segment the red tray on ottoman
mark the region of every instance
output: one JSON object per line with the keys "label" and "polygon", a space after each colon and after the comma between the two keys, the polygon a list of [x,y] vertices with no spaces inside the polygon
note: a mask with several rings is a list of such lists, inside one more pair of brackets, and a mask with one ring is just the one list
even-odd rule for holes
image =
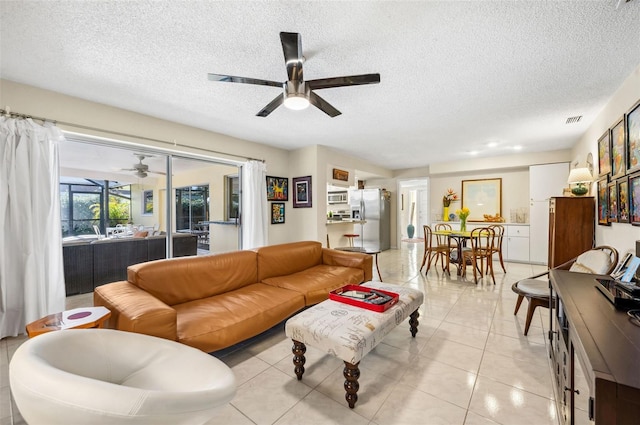
{"label": "red tray on ottoman", "polygon": [[[399,296],[397,293],[375,288],[371,288],[357,285],[347,285],[329,293],[329,299],[340,302],[359,307],[378,312],[384,312],[398,302]],[[375,303],[371,301],[379,300],[382,297],[390,298],[382,303]],[[352,296],[357,294],[359,297]]]}

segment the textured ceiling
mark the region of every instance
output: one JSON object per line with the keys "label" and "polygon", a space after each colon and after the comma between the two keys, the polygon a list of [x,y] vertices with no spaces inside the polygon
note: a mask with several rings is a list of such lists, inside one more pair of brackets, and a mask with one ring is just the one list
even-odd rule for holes
{"label": "textured ceiling", "polygon": [[[317,144],[325,145],[391,169],[418,167],[438,162],[468,158],[473,150],[480,156],[510,155],[517,144],[526,152],[571,148],[615,91],[640,63],[640,1],[601,1],[341,2],[327,1],[298,2],[128,1],[0,1],[0,77],[7,79],[253,141],[288,149]],[[295,112],[281,107],[265,119],[254,115],[278,94],[278,88],[207,81],[208,72],[284,81],[286,76],[279,31],[301,32],[305,79],[379,72],[381,84],[321,90],[319,94],[343,113],[332,119],[314,107]],[[582,121],[567,126],[566,118],[582,114]]]}

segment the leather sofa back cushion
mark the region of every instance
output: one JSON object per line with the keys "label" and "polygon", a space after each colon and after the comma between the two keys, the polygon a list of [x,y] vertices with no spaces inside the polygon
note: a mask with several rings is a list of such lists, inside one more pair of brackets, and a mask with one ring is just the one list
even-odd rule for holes
{"label": "leather sofa back cushion", "polygon": [[257,282],[256,255],[255,251],[239,251],[208,256],[174,258],[167,260],[159,260],[130,266],[127,271],[128,281],[151,294],[165,303],[171,306],[232,291],[233,290]]}
{"label": "leather sofa back cushion", "polygon": [[258,282],[276,276],[286,276],[322,264],[322,246],[320,242],[310,241],[304,241],[263,247],[256,249],[258,260]]}

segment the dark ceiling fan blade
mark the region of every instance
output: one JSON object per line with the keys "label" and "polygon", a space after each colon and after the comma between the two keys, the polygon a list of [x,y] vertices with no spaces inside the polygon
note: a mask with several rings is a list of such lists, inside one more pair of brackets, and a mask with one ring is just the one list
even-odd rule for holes
{"label": "dark ceiling fan blade", "polygon": [[271,86],[278,87],[282,88],[284,83],[266,80],[234,76],[225,75],[209,73],[207,78],[211,81],[215,81],[228,82],[249,84]]}
{"label": "dark ceiling fan blade", "polygon": [[355,85],[376,84],[380,82],[380,74],[376,73],[377,74],[368,74],[349,76],[338,77],[319,79],[307,81],[306,84],[313,90]]}
{"label": "dark ceiling fan blade", "polygon": [[331,117],[336,117],[342,113],[335,108],[318,95],[311,91],[309,94],[309,99],[310,103],[317,107]]}
{"label": "dark ceiling fan blade", "polygon": [[303,58],[301,44],[301,37],[299,33],[295,33],[281,32],[280,35],[284,56],[289,81],[303,81],[303,72],[302,68]]}
{"label": "dark ceiling fan blade", "polygon": [[275,98],[266,106],[260,111],[255,115],[262,117],[266,117],[272,112],[279,106],[283,103],[284,99],[283,95],[281,94]]}

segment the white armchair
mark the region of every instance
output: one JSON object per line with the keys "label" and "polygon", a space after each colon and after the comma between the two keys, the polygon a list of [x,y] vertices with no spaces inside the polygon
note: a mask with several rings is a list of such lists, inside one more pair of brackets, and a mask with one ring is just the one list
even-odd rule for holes
{"label": "white armchair", "polygon": [[218,359],[191,347],[172,341],[141,334],[107,329],[72,329],[47,333],[28,340],[17,349],[10,363],[10,388],[18,408],[29,425],[80,424],[104,425],[109,424],[204,424],[215,414],[217,407],[230,401],[235,394],[236,384],[232,371]]}

